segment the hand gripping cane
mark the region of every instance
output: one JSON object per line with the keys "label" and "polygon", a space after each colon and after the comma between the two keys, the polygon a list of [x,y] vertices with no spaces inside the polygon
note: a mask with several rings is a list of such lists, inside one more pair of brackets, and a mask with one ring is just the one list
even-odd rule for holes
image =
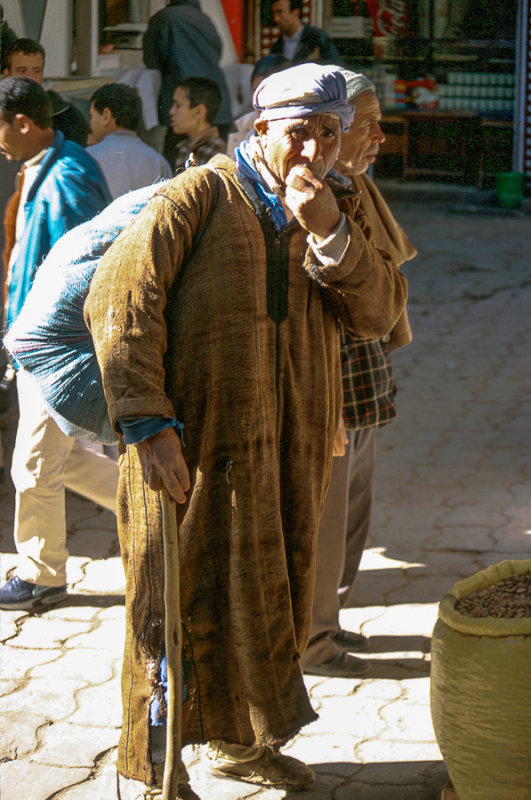
{"label": "hand gripping cane", "polygon": [[176,800],[181,760],[181,716],[182,694],[182,666],[181,655],[182,639],[180,605],[180,588],[178,535],[175,504],[165,487],[160,492],[162,511],[162,522],[164,565],[165,646],[166,650],[168,686],[166,751],[162,796],[162,800]]}

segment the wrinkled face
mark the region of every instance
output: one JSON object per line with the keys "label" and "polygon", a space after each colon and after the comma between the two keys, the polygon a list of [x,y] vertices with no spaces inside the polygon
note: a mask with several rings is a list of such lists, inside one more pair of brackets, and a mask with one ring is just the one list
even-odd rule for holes
{"label": "wrinkled face", "polygon": [[372,91],[364,91],[354,99],[355,113],[353,122],[348,132],[343,133],[339,157],[343,162],[358,174],[365,173],[370,165],[376,160],[380,145],[386,140],[380,126],[381,114],[379,103]]}
{"label": "wrinkled face", "polygon": [[31,53],[15,52],[12,57],[10,69],[4,69],[4,75],[9,75],[15,77],[27,77],[32,79],[41,85],[43,81],[44,62],[41,53]]}
{"label": "wrinkled face", "polygon": [[89,114],[90,122],[90,129],[96,141],[99,142],[104,138],[106,132],[105,129],[105,121],[103,115],[95,108],[93,103],[91,102]]}
{"label": "wrinkled face", "polygon": [[271,172],[284,185],[292,167],[299,165],[307,166],[319,179],[324,178],[333,165],[337,157],[341,140],[341,126],[338,119],[326,113],[305,118],[258,121],[257,129],[260,136],[266,162]]}
{"label": "wrinkled face", "polygon": [[292,11],[289,0],[275,0],[272,5],[271,11],[274,24],[280,29],[281,33],[291,37],[296,32],[300,26],[300,10],[296,9]]}
{"label": "wrinkled face", "polygon": [[197,107],[190,108],[190,101],[186,89],[177,86],[173,96],[173,103],[170,109],[171,126],[174,133],[179,134],[186,134],[195,129],[197,122]]}
{"label": "wrinkled face", "polygon": [[1,154],[11,161],[21,161],[26,159],[27,155],[25,147],[26,143],[26,139],[20,131],[21,126],[19,117],[17,115],[10,123],[0,115],[0,150]]}

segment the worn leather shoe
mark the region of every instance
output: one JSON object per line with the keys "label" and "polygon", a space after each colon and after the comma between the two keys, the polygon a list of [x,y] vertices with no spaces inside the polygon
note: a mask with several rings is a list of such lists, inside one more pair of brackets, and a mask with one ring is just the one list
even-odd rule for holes
{"label": "worn leather shoe", "polygon": [[295,791],[301,791],[309,788],[315,783],[315,774],[312,769],[298,759],[276,752],[267,746],[260,757],[250,761],[212,766],[213,775],[277,788]]}
{"label": "worn leather shoe", "polygon": [[337,634],[331,636],[332,640],[341,650],[349,652],[366,650],[368,647],[368,638],[360,633],[340,629]]}
{"label": "worn leather shoe", "polygon": [[320,664],[308,666],[303,668],[303,672],[306,674],[330,677],[358,678],[367,674],[370,668],[370,666],[368,662],[353,656],[341,650],[331,659]]}

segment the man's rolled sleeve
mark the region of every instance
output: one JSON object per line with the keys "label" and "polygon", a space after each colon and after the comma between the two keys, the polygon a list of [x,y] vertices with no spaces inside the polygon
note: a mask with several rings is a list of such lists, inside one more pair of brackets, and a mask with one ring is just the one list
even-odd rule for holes
{"label": "man's rolled sleeve", "polygon": [[345,215],[341,213],[339,222],[335,229],[327,238],[319,243],[311,232],[306,239],[316,257],[323,266],[328,266],[336,264],[342,259],[349,244],[349,233]]}

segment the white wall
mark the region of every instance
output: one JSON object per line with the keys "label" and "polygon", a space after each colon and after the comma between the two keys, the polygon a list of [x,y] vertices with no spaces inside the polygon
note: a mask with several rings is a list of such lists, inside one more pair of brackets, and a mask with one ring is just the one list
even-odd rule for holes
{"label": "white wall", "polygon": [[[47,3],[40,41],[46,52],[45,76],[66,76],[70,74],[70,69],[72,45],[71,41],[72,33],[72,0],[55,0]],[[24,37],[28,36],[19,0],[2,0],[4,12],[4,18],[19,37]]]}

